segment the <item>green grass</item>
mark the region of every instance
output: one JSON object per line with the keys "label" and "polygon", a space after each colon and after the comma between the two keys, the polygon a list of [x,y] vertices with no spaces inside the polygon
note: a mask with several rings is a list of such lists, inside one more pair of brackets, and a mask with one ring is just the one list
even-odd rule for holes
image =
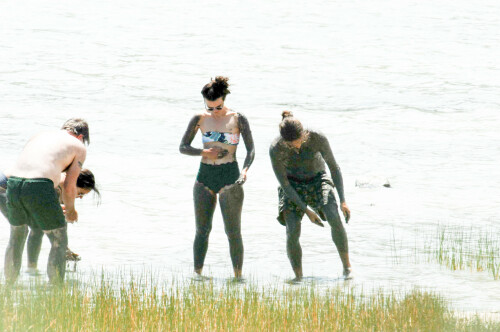
{"label": "green grass", "polygon": [[114,277],[102,277],[88,283],[72,283],[60,288],[49,287],[45,284],[34,284],[10,288],[4,285],[0,285],[0,331],[319,331],[492,331],[500,329],[500,323],[487,322],[476,317],[469,319],[459,319],[448,307],[446,301],[434,294],[415,290],[399,294],[380,291],[369,295],[349,289],[334,288],[328,291],[320,290],[313,286],[281,286],[260,288],[253,284],[231,284],[216,286],[210,282],[173,282],[161,285],[151,277],[141,278],[129,281]]}
{"label": "green grass", "polygon": [[428,238],[425,244],[425,250],[431,259],[448,267],[453,270],[461,270],[486,271],[496,280],[500,279],[500,238],[497,232],[493,231],[477,230],[473,228],[468,229],[457,227],[453,227],[439,226],[434,235]]}

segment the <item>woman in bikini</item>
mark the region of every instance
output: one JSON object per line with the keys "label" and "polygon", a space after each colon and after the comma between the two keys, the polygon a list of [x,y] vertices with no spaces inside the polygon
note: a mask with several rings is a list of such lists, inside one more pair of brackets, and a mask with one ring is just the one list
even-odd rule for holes
{"label": "woman in bikini", "polygon": [[[212,220],[218,196],[224,223],[225,230],[229,243],[231,259],[235,277],[240,278],[242,273],[243,257],[244,250],[241,234],[241,216],[244,194],[242,186],[247,178],[247,172],[254,159],[255,152],[253,140],[248,121],[245,116],[230,109],[225,104],[225,98],[230,93],[229,89],[228,78],[219,76],[204,86],[201,92],[205,103],[205,111],[194,116],[191,120],[180,144],[180,152],[187,155],[202,157],[198,174],[195,183],[193,191],[195,211],[196,233],[193,247],[194,259],[194,270],[196,274],[201,275],[208,246],[209,235],[212,227]],[[243,138],[247,152],[241,174],[236,159],[236,151],[241,136]],[[193,148],[191,144],[198,130],[202,133],[203,149]]]}
{"label": "woman in bikini", "polygon": [[[345,278],[350,278],[351,268],[349,257],[347,236],[338,212],[338,208],[334,194],[334,188],[336,188],[341,204],[341,208],[347,224],[350,217],[350,211],[345,201],[342,176],[340,169],[333,155],[327,138],[322,134],[312,130],[304,130],[301,123],[288,111],[283,111],[280,126],[280,136],[273,141],[269,150],[273,169],[280,185],[279,192],[279,212],[278,221],[286,227],[287,239],[287,253],[297,280],[302,279],[302,251],[299,241],[301,229],[301,219],[305,213],[312,222],[323,227],[322,219],[327,221],[331,227],[331,237],[337,249],[343,265],[343,273]],[[334,181],[328,176],[325,170],[325,162]]]}

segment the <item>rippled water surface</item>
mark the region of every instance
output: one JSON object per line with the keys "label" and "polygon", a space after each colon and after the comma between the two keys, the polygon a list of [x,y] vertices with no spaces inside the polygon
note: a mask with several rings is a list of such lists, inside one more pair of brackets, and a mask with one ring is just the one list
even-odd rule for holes
{"label": "rippled water surface", "polygon": [[[86,166],[95,172],[103,195],[99,208],[91,198],[77,202],[81,222],[69,226],[70,247],[84,258],[77,268],[82,275],[101,269],[161,270],[165,278],[172,274],[191,278],[194,229],[192,188],[200,160],[178,153],[178,144],[191,116],[203,108],[200,90],[210,78],[220,74],[229,76],[233,85],[225,104],[248,115],[258,151],[246,184],[242,226],[245,248],[244,275],[261,282],[281,283],[292,276],[285,249],[285,228],[277,223],[277,185],[266,150],[276,134],[281,110],[289,109],[309,127],[326,133],[343,172],[347,202],[352,210],[352,222],[346,225],[355,277],[350,285],[400,290],[415,286],[439,292],[452,301],[457,310],[500,311],[500,281],[494,281],[487,272],[451,271],[410,252],[423,237],[436,231],[438,225],[451,225],[497,232],[500,201],[500,109],[500,4],[496,1],[297,1],[214,1],[206,4],[198,1],[49,1],[0,2],[0,168],[8,168],[32,133],[58,127],[70,116],[86,117],[92,129]],[[327,228],[321,229],[304,220],[301,239],[305,274],[324,287],[336,285],[342,269]],[[220,210],[216,210],[205,272],[223,279],[232,274]],[[0,249],[7,246],[9,225],[1,216]],[[50,244],[45,239],[40,264],[44,267]],[[243,144],[238,152],[241,166],[245,153]],[[193,145],[201,146],[199,134]],[[393,188],[382,186],[388,180]]]}

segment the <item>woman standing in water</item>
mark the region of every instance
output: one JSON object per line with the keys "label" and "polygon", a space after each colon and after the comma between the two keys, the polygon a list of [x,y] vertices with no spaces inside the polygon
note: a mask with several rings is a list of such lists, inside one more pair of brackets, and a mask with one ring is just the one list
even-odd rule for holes
{"label": "woman standing in water", "polygon": [[[335,160],[327,138],[323,134],[310,130],[304,130],[300,121],[294,118],[291,112],[285,110],[282,114],[282,121],[279,126],[281,135],[272,142],[270,149],[270,155],[273,168],[280,185],[279,192],[279,213],[278,220],[281,224],[286,226],[287,240],[287,253],[298,282],[302,277],[302,252],[299,240],[301,229],[301,222],[304,212],[312,222],[323,227],[322,219],[330,223],[332,240],[336,246],[343,265],[343,276],[349,279],[351,272],[351,267],[349,259],[347,236],[338,212],[338,208],[333,191],[336,186],[346,224],[350,217],[350,210],[345,202],[342,175],[339,167]],[[334,182],[327,175],[325,169],[325,161],[329,169]]]}
{"label": "woman standing in water", "polygon": [[[230,109],[225,104],[225,98],[230,93],[229,89],[228,78],[219,76],[204,86],[201,92],[205,103],[205,111],[194,116],[191,120],[180,144],[180,152],[189,155],[202,157],[199,170],[193,190],[196,225],[196,233],[193,248],[195,273],[201,275],[208,246],[209,235],[212,227],[212,221],[218,194],[226,234],[228,238],[232,263],[235,277],[240,278],[242,273],[243,257],[244,252],[241,234],[241,216],[244,194],[242,186],[245,182],[247,177],[247,172],[254,159],[255,152],[253,140],[248,121],[245,116]],[[236,152],[241,134],[247,151],[241,174],[236,159]],[[203,149],[196,149],[190,145],[199,129],[202,134]]]}

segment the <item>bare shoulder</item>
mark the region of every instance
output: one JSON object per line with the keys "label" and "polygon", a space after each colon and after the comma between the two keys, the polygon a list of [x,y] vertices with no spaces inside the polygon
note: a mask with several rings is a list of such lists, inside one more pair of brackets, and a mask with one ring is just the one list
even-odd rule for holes
{"label": "bare shoulder", "polygon": [[278,154],[281,151],[282,147],[282,143],[281,145],[282,138],[279,136],[272,141],[270,145],[269,150],[270,155],[274,155]]}

